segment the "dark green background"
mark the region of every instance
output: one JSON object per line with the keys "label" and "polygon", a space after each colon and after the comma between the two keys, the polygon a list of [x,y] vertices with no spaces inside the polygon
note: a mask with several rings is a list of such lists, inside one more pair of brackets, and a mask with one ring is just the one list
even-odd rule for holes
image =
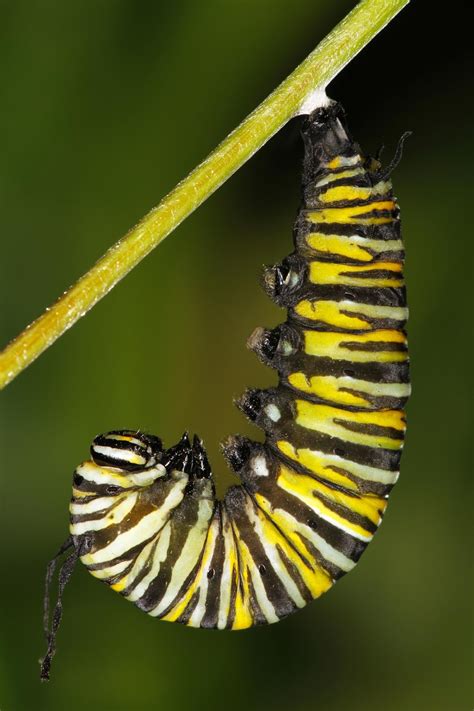
{"label": "dark green background", "polygon": [[[231,404],[246,385],[269,385],[275,379],[244,346],[255,325],[276,325],[284,316],[262,293],[257,283],[261,267],[290,252],[292,224],[299,199],[300,146],[297,120],[289,124],[257,155],[104,300],[2,393],[0,711],[189,709],[358,710],[459,711],[470,708],[468,675],[469,639],[467,520],[468,439],[466,328],[472,276],[468,266],[472,231],[466,188],[473,168],[467,157],[472,122],[463,104],[465,57],[458,55],[439,16],[438,27],[426,26],[427,3],[413,3],[335,81],[328,92],[347,107],[353,132],[368,152],[385,142],[387,159],[404,129],[414,130],[394,179],[403,217],[411,314],[410,335],[414,392],[409,408],[409,430],[400,483],[393,494],[384,524],[357,569],[324,598],[276,626],[237,633],[199,631],[154,621],[78,568],[65,596],[65,613],[50,685],[39,684],[37,660],[44,651],[41,624],[44,565],[66,535],[72,469],[86,456],[93,435],[112,428],[137,427],[160,434],[170,446],[185,428],[198,431],[208,446],[221,494],[231,479],[217,445],[226,434],[239,431],[259,437]],[[259,0],[43,2],[0,2],[0,192],[2,339],[5,343],[31,321],[222,139],[316,44],[354,4],[340,0]]]}

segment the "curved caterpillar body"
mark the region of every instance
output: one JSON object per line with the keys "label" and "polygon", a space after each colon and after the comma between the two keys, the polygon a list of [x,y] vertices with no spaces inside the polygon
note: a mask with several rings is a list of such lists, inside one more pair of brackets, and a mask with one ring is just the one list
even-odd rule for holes
{"label": "curved caterpillar body", "polygon": [[[388,176],[377,160],[365,158],[348,133],[342,108],[336,102],[316,110],[304,121],[303,199],[294,230],[295,251],[280,264],[265,270],[264,287],[273,300],[288,311],[286,322],[271,331],[259,328],[250,336],[249,347],[280,375],[276,388],[246,391],[237,406],[266,433],[264,444],[233,435],[224,443],[224,453],[243,483],[230,489],[222,501],[216,501],[210,468],[201,442],[196,436],[191,444],[186,434],[178,444],[166,451],[158,438],[134,431],[117,431],[96,437],[91,448],[92,459],[80,465],[74,475],[70,530],[74,558],[80,557],[90,572],[150,615],[196,627],[238,629],[278,621],[328,590],[339,578],[354,567],[380,524],[391,488],[396,483],[405,429],[404,406],[410,391],[405,326],[407,317],[399,211]],[[54,647],[51,634],[46,674]]]}

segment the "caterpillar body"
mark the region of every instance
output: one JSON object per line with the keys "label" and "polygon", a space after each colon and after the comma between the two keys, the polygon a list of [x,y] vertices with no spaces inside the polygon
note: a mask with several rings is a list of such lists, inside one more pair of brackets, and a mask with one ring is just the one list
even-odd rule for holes
{"label": "caterpillar body", "polygon": [[[287,309],[287,321],[273,330],[255,329],[248,346],[280,375],[278,386],[265,390],[248,389],[237,403],[241,410],[266,433],[264,444],[231,435],[222,446],[229,463],[243,483],[230,488],[222,502],[216,500],[210,468],[202,442],[196,436],[191,444],[187,434],[172,448],[164,449],[158,437],[124,429],[96,437],[91,448],[91,459],[75,469],[70,510],[70,537],[61,550],[74,547],[60,574],[60,594],[77,558],[97,577],[153,617],[200,627],[236,630],[280,620],[322,594],[355,565],[380,524],[390,491],[397,479],[405,429],[404,406],[410,391],[405,327],[407,316],[399,211],[388,176],[393,165],[384,170],[377,159],[366,158],[350,136],[341,105],[333,102],[306,117],[302,131],[305,147],[302,203],[295,223],[293,253],[276,266],[265,269],[263,281],[266,292],[279,305]],[[48,637],[48,653],[43,661],[42,678],[47,678],[62,608],[59,598]],[[51,581],[56,559],[48,567],[47,584]],[[46,605],[44,626],[48,628],[49,613]]]}

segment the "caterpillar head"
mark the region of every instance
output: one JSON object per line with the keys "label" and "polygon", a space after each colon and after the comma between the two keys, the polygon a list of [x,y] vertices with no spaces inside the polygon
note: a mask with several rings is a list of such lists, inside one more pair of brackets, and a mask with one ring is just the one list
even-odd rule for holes
{"label": "caterpillar head", "polygon": [[82,498],[95,495],[102,497],[115,496],[120,493],[135,491],[139,488],[149,486],[157,480],[166,476],[167,472],[161,461],[163,454],[163,447],[160,439],[152,435],[130,430],[116,430],[95,437],[90,448],[91,459],[78,466],[74,473],[73,482],[73,498]]}
{"label": "caterpillar head", "polygon": [[74,498],[82,498],[92,496],[106,497],[129,493],[172,480],[186,484],[191,479],[210,478],[210,467],[201,441],[196,435],[191,445],[188,434],[184,433],[180,442],[164,451],[161,439],[153,435],[131,430],[115,430],[95,437],[90,448],[91,459],[78,466],[74,473],[73,483],[74,489],[73,494]]}

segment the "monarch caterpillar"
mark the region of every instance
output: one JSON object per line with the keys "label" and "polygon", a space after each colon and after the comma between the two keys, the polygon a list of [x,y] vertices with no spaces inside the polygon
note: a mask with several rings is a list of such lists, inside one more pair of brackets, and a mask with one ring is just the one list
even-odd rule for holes
{"label": "monarch caterpillar", "polygon": [[[354,567],[379,526],[397,476],[405,430],[404,406],[410,391],[405,325],[407,317],[399,211],[388,176],[400,159],[404,135],[391,164],[385,170],[378,159],[364,157],[348,131],[342,107],[334,101],[307,116],[302,131],[305,147],[302,200],[294,231],[295,250],[279,264],[264,270],[263,284],[268,295],[288,312],[286,322],[272,330],[257,328],[247,343],[265,363],[279,372],[279,385],[266,390],[248,389],[237,403],[246,416],[265,431],[264,444],[236,435],[223,443],[224,455],[243,483],[231,487],[222,501],[216,501],[210,466],[201,439],[185,434],[175,446],[165,450],[159,438],[139,431],[117,430],[94,438],[90,460],[81,464],[74,473],[70,517],[70,536],[47,568],[44,623],[49,646],[41,667],[41,678],[48,679],[62,607],[61,595],[79,557],[91,573],[152,616],[196,627],[238,629],[278,621],[327,591],[338,579]],[[50,627],[48,593],[58,557],[70,548],[74,549],[60,570],[58,599]]]}

